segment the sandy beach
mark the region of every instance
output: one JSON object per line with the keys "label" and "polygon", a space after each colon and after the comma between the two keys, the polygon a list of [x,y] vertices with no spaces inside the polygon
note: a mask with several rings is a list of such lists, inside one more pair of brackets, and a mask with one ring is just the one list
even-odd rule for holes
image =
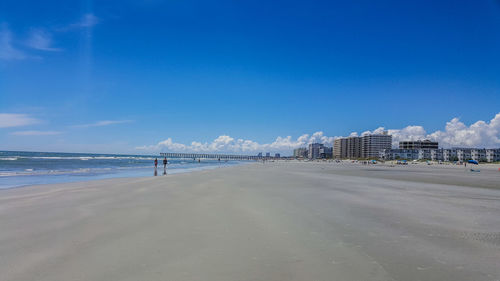
{"label": "sandy beach", "polygon": [[416,165],[398,166],[343,163],[282,162],[259,163],[227,168],[147,178],[125,178],[18,188],[0,191],[0,280],[38,281],[77,280],[212,280],[217,281],[232,280],[350,280],[354,281],[371,280],[500,280],[500,173],[497,166],[482,166],[476,174],[461,166]]}

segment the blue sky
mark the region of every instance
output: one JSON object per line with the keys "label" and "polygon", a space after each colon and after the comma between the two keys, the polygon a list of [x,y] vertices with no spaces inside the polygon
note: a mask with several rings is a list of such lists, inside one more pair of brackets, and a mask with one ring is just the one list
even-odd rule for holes
{"label": "blue sky", "polygon": [[0,150],[25,150],[142,153],[177,150],[226,151],[249,153],[264,150],[287,153],[294,147],[313,141],[331,142],[334,137],[375,130],[380,127],[391,130],[396,139],[434,137],[446,145],[500,146],[500,76],[500,2],[496,0],[472,1],[227,1],[5,1],[0,2]]}

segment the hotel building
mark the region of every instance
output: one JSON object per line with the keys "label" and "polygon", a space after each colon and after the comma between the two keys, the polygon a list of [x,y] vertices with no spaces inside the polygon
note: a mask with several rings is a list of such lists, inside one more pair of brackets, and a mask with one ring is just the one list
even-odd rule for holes
{"label": "hotel building", "polygon": [[425,149],[429,150],[434,149],[438,149],[438,142],[436,142],[428,140],[418,140],[416,141],[400,141],[399,144],[399,149]]}
{"label": "hotel building", "polygon": [[336,139],[334,142],[334,154],[335,158],[363,158],[372,159],[379,158],[379,151],[386,149],[390,149],[392,145],[392,136],[387,134],[387,132],[380,134],[367,134],[360,137],[354,137],[354,136],[343,138]]}
{"label": "hotel building", "polygon": [[381,151],[379,155],[380,159],[389,160],[405,159],[408,160],[423,160],[444,161],[448,162],[459,161],[463,162],[469,160],[475,160],[479,162],[495,162],[500,161],[500,148],[494,149],[464,148],[456,148],[446,149],[440,148],[442,149],[388,149]]}

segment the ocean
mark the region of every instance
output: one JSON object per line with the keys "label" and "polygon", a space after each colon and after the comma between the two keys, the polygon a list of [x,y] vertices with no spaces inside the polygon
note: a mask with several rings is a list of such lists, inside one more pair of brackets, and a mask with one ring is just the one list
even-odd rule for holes
{"label": "ocean", "polygon": [[[154,176],[154,159],[158,157],[158,167],[157,176],[163,176],[163,158],[156,155],[130,155],[108,154],[68,153],[40,152],[10,151],[0,151],[0,189],[11,188],[32,185],[81,181],[121,177],[143,177]],[[200,161],[191,159],[168,159],[167,174],[182,173],[205,169],[211,169],[230,166],[245,163],[244,161],[221,161],[204,159]]]}

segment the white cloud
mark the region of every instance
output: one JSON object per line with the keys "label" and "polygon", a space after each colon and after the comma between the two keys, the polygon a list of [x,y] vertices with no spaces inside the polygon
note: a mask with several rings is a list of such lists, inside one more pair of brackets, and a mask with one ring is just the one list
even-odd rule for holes
{"label": "white cloud", "polygon": [[60,48],[56,48],[52,46],[52,35],[48,32],[42,29],[33,29],[31,32],[29,37],[26,43],[28,46],[34,49],[45,51],[61,51],[61,49]]}
{"label": "white cloud", "polygon": [[[381,134],[385,131],[386,131],[384,127],[378,127],[378,128],[372,131],[366,131],[361,134],[361,136],[367,135],[370,134]],[[357,134],[355,131],[354,134]],[[351,134],[353,134],[352,132]]]}
{"label": "white cloud", "polygon": [[[447,122],[444,130],[439,130],[428,134],[425,129],[421,126],[416,125],[408,126],[402,129],[389,129],[388,132],[393,137],[393,146],[397,148],[399,141],[407,140],[420,140],[429,139],[434,141],[438,141],[440,146],[445,148],[454,147],[485,147],[487,148],[500,147],[500,112],[495,117],[488,122],[480,120],[468,126],[459,120],[459,118],[453,118],[451,121]],[[368,131],[362,133],[376,133],[385,130],[382,126],[372,132]]]}
{"label": "white cloud", "polygon": [[0,128],[16,127],[30,125],[39,123],[41,122],[37,119],[33,118],[26,114],[16,114],[4,113],[0,113]]}
{"label": "white cloud", "polygon": [[71,127],[78,128],[99,127],[104,126],[119,124],[128,123],[132,122],[132,120],[105,120],[101,121],[98,121],[94,123],[87,124],[77,125]]}
{"label": "white cloud", "polygon": [[317,132],[311,135],[305,134],[293,140],[291,136],[283,137],[278,137],[271,143],[263,144],[250,140],[236,139],[226,135],[222,135],[218,137],[211,142],[205,142],[205,143],[194,141],[189,145],[173,142],[172,138],[169,138],[154,145],[140,146],[135,149],[149,151],[160,151],[193,152],[219,152],[242,153],[251,153],[264,151],[283,152],[292,150],[292,149],[308,145],[309,143],[318,142],[326,144],[331,146],[334,138],[325,136],[323,132]]}
{"label": "white cloud", "polygon": [[494,118],[487,122],[480,120],[468,126],[461,122],[458,118],[454,118],[447,123],[444,131],[437,131],[429,135],[429,138],[439,140],[443,146],[452,146],[475,147],[500,147],[500,113],[497,113]]}
{"label": "white cloud", "polygon": [[22,136],[39,136],[52,135],[56,135],[61,134],[61,132],[55,131],[43,131],[32,130],[28,131],[18,131],[10,133],[11,135]]}
{"label": "white cloud", "polygon": [[[306,146],[311,143],[318,142],[331,146],[336,137],[330,137],[325,135],[321,131],[310,135],[306,133],[293,140],[291,136],[283,137],[279,136],[273,142],[262,144],[251,140],[237,139],[226,135],[222,135],[210,142],[201,143],[203,142],[194,141],[188,145],[174,142],[171,137],[156,144],[137,147],[135,149],[154,152],[162,151],[181,152],[212,152],[245,153],[265,152],[266,151],[291,153],[292,149]],[[400,129],[389,129],[387,130],[393,137],[393,146],[397,147],[399,142],[403,140],[418,140],[429,139],[438,141],[442,147],[462,146],[473,147],[500,147],[500,112],[493,119],[488,122],[482,121],[478,121],[468,126],[458,120],[458,118],[454,118],[447,123],[443,131],[438,131],[428,134],[422,126],[413,125]],[[386,130],[384,127],[379,127],[372,131],[365,131],[361,135],[373,133],[380,133]],[[358,136],[358,132],[353,132],[349,136]]]}
{"label": "white cloud", "polygon": [[422,126],[408,126],[402,129],[392,129],[388,130],[388,133],[393,136],[392,137],[393,142],[393,146],[398,146],[399,142],[399,141],[412,140],[412,141],[419,140],[423,140],[428,138],[428,137],[425,130]]}
{"label": "white cloud", "polygon": [[8,28],[6,24],[0,24],[0,60],[21,60],[26,58],[26,55],[20,50],[14,47],[12,41],[12,34],[10,30]]}

